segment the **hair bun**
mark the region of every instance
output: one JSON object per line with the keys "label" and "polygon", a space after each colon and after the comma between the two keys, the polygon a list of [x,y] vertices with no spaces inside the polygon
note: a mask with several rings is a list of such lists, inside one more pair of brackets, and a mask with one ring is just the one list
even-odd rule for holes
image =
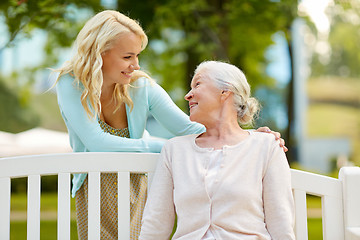
{"label": "hair bun", "polygon": [[260,107],[259,103],[255,98],[251,97],[245,100],[244,101],[242,105],[241,103],[237,109],[238,117],[238,121],[242,124],[246,124],[251,122],[254,120],[254,116],[258,113]]}

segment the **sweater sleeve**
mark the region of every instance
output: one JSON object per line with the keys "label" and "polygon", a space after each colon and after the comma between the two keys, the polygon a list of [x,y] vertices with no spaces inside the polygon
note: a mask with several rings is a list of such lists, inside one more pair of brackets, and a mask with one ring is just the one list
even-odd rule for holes
{"label": "sweater sleeve", "polygon": [[285,240],[295,239],[293,227],[295,219],[293,195],[292,196],[291,183],[291,175],[289,166],[284,152],[277,144],[277,142],[273,142],[270,153],[270,158],[263,180],[263,195],[265,219],[266,226],[273,240],[280,240],[287,239]]}
{"label": "sweater sleeve", "polygon": [[150,86],[148,92],[149,100],[149,109],[151,113],[158,122],[170,132],[176,136],[181,136],[191,134],[201,133],[205,131],[205,127],[198,123],[190,121],[189,116],[184,113],[172,100],[166,92],[162,87],[155,83]]}
{"label": "sweater sleeve", "polygon": [[70,76],[66,75],[61,77],[56,86],[59,107],[63,118],[69,130],[73,131],[83,144],[84,144],[88,151],[95,152],[113,152],[117,151],[146,152],[160,152],[161,149],[164,142],[159,140],[147,139],[131,139],[122,137],[114,136],[108,133],[105,133],[101,128],[96,118],[89,118],[81,103],[81,91],[74,85],[73,80]]}
{"label": "sweater sleeve", "polygon": [[174,187],[170,163],[170,157],[166,150],[166,144],[161,152],[159,160],[152,184],[151,185],[149,196],[147,200],[142,219],[142,226],[139,240],[150,240],[169,239],[173,229],[175,218],[175,210],[173,198],[173,189]]}

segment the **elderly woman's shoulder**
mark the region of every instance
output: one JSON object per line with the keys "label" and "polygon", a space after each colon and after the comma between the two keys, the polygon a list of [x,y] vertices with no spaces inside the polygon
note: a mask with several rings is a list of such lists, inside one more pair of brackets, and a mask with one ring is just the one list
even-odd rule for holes
{"label": "elderly woman's shoulder", "polygon": [[254,140],[262,144],[272,144],[276,143],[275,136],[272,134],[261,132],[252,131],[251,134],[252,135]]}

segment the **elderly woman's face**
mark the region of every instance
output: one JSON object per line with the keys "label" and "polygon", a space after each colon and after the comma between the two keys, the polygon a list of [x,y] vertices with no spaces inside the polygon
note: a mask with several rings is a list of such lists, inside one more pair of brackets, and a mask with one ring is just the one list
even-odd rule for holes
{"label": "elderly woman's face", "polygon": [[204,124],[209,121],[215,120],[219,113],[219,109],[221,109],[221,90],[215,86],[214,82],[206,76],[201,74],[201,72],[195,75],[192,80],[191,85],[191,90],[185,96],[185,100],[189,101],[190,115],[190,120],[198,122]]}

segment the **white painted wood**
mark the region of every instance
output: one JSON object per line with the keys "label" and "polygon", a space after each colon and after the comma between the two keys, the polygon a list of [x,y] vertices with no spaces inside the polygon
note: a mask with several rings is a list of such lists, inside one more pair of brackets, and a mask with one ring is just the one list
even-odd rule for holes
{"label": "white painted wood", "polygon": [[[298,196],[298,191],[303,191],[308,194],[321,197],[322,205],[322,211],[323,239],[330,240],[340,240],[344,239],[343,205],[342,194],[342,184],[340,180],[334,178],[292,169],[291,171],[292,175],[292,185],[294,193],[294,197],[296,206],[296,228],[297,239],[308,239],[307,232],[307,227],[305,228],[304,218],[307,219],[304,215],[305,213],[303,203],[306,202],[306,195]],[[301,200],[296,199],[301,197]]]}
{"label": "white painted wood", "polygon": [[345,236],[345,240],[354,239],[360,239],[360,190],[359,186],[360,180],[360,167],[343,167],[339,173],[339,178],[343,185],[343,196],[344,214]]}
{"label": "white painted wood", "polygon": [[[58,239],[69,239],[70,229],[70,174],[75,173],[89,173],[89,239],[100,239],[100,172],[111,172],[118,173],[118,183],[119,239],[129,239],[129,198],[129,178],[130,172],[137,173],[147,173],[149,186],[151,183],[159,154],[147,153],[67,153],[65,154],[57,154],[26,156],[6,158],[0,158],[0,211],[0,239],[9,239],[10,211],[10,178],[28,177],[28,239],[40,239],[40,176],[47,175],[59,175],[58,204]],[[306,194],[318,196],[322,198],[323,218],[323,234],[325,240],[335,239],[340,240],[360,239],[360,203],[359,172],[359,168],[349,169],[344,167],[340,172],[340,178],[336,179],[320,175],[297,170],[291,170],[296,216],[296,235],[298,240],[307,240]]]}
{"label": "white painted wood", "polygon": [[346,240],[359,240],[360,238],[360,227],[349,227],[346,229],[347,235],[345,236],[347,236]]}
{"label": "white painted wood", "polygon": [[0,178],[0,230],[0,239],[9,240],[10,238],[10,209],[11,189],[11,180],[8,176],[4,178]]}
{"label": "white painted wood", "polygon": [[301,189],[305,190],[309,194],[317,196],[326,196],[324,195],[340,198],[339,193],[342,192],[342,183],[337,179],[308,172],[301,171],[299,170],[291,169],[292,185],[293,189]]}
{"label": "white painted wood", "polygon": [[70,195],[70,173],[59,173],[58,178],[58,213],[57,228],[57,232],[58,240],[66,240],[70,239],[71,208]]}
{"label": "white painted wood", "polygon": [[306,195],[306,191],[302,190],[294,189],[293,191],[295,206],[295,214],[296,218],[295,225],[295,231],[296,239],[308,240],[307,216],[307,210]]}
{"label": "white painted wood", "polygon": [[130,173],[128,172],[118,172],[118,239],[130,240]]}
{"label": "white painted wood", "polygon": [[27,209],[27,239],[30,240],[36,240],[40,239],[40,200],[41,180],[40,175],[31,175],[29,176],[28,177],[28,191],[27,196],[28,194]]}
{"label": "white painted wood", "polygon": [[[134,153],[116,152],[79,152],[75,153],[49,154],[23,156],[4,158],[0,158],[0,166],[6,166],[6,168],[0,168],[0,177],[25,177],[38,174],[45,175],[56,175],[61,172],[66,173],[100,172],[109,172],[128,171],[130,168],[132,172],[144,173],[149,171],[154,172],[156,167],[156,163],[159,155],[155,153]],[[23,166],[20,168],[17,166]]]}
{"label": "white painted wood", "polygon": [[91,240],[99,240],[100,238],[100,172],[90,172],[88,175],[88,239]]}
{"label": "white painted wood", "polygon": [[[158,155],[154,153],[65,153],[63,154],[51,154],[11,157],[9,158],[0,158],[0,179],[7,179],[0,183],[0,192],[3,193],[9,192],[11,187],[2,182],[10,180],[10,178],[28,177],[34,180],[29,180],[28,197],[29,206],[36,206],[29,208],[28,214],[28,239],[39,239],[40,230],[40,176],[47,175],[60,175],[61,180],[59,189],[60,209],[68,209],[68,199],[67,183],[63,182],[66,175],[70,176],[70,173],[98,172],[94,175],[98,175],[94,181],[96,185],[94,189],[99,189],[94,191],[89,190],[92,194],[100,196],[96,191],[100,191],[99,180],[100,172],[118,172],[151,173],[155,171]],[[2,204],[0,209],[2,210],[0,219],[1,223],[0,230],[6,229],[0,233],[1,239],[7,239],[6,236],[2,238],[3,235],[9,235],[10,219],[9,215],[10,209],[10,194],[0,194],[1,201],[5,200],[9,204]],[[99,227],[90,227],[93,225],[98,226],[100,217],[99,210],[99,199],[94,201],[93,197],[89,197],[90,201],[90,211],[96,212],[94,214],[90,213],[89,225],[92,235],[94,231],[94,239],[99,239]],[[67,239],[70,223],[70,218],[67,210],[58,212],[59,219],[58,222],[58,239],[62,238]],[[61,192],[67,192],[66,196]],[[92,189],[90,185],[88,189]],[[94,182],[90,179],[89,182]]]}
{"label": "white painted wood", "polygon": [[[328,196],[324,196],[323,198],[322,196],[322,216],[323,234],[323,238],[329,240],[333,240],[344,239],[344,235],[343,212],[343,205],[342,198],[336,198]],[[341,197],[342,193],[343,192],[339,192],[339,196]]]}

